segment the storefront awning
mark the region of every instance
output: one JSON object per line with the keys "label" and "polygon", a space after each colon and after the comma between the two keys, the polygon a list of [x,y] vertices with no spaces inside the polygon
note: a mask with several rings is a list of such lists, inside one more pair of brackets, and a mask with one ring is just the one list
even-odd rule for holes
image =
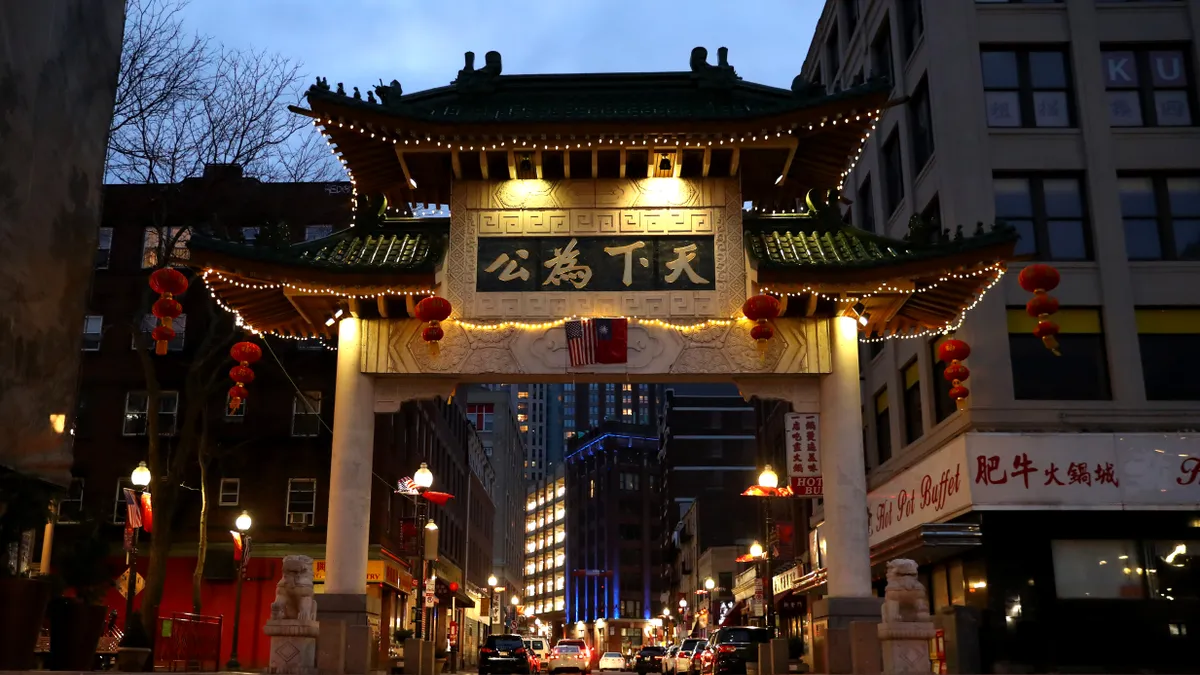
{"label": "storefront awning", "polygon": [[922,525],[873,547],[871,551],[873,577],[885,577],[887,561],[902,557],[914,560],[921,565],[926,565],[963,552],[964,550],[982,545],[982,532],[979,524],[972,522],[962,523],[931,523]]}
{"label": "storefront awning", "polygon": [[736,602],[721,622],[719,626],[725,626],[738,625],[741,623],[746,611],[747,602],[743,599]]}

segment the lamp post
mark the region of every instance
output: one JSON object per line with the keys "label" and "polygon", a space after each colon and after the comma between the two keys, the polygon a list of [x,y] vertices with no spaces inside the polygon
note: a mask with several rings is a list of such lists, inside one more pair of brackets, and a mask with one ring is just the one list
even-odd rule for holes
{"label": "lamp post", "polygon": [[235,671],[241,669],[237,654],[240,623],[240,614],[242,602],[242,595],[243,581],[250,550],[250,537],[247,533],[252,524],[252,520],[247,511],[243,511],[235,520],[236,531],[240,534],[242,543],[240,557],[238,561],[235,600],[234,616],[230,658],[226,665],[226,670]]}
{"label": "lamp post", "polygon": [[680,627],[684,630],[678,631],[682,634],[678,637],[682,638],[684,633],[690,634],[690,627],[688,619],[688,603],[686,598],[680,598],[679,602],[680,616]]}
{"label": "lamp post", "polygon": [[[422,602],[422,622],[421,629],[422,639],[432,639],[433,633],[429,625],[432,618],[427,598],[428,589],[432,576],[433,562],[437,560],[438,539],[439,535],[438,526],[431,518],[424,526],[424,547],[422,580],[425,585]],[[427,473],[427,469],[422,463],[422,467]]]}
{"label": "lamp post", "polygon": [[669,624],[671,616],[670,607],[664,607],[663,612],[663,640],[664,646],[669,643],[670,635],[670,628]]}
{"label": "lamp post", "polygon": [[494,635],[496,623],[492,620],[493,613],[499,614],[495,605],[498,581],[495,575],[490,575],[487,582],[490,589],[489,604],[489,635]]}
{"label": "lamp post", "polygon": [[708,619],[706,629],[706,636],[711,634],[715,618],[713,612],[713,605],[712,598],[715,587],[715,581],[709,576],[704,582],[704,586],[706,594],[707,604],[707,611]]}
{"label": "lamp post", "polygon": [[520,597],[514,594],[511,598],[512,612],[513,619],[512,619],[510,631],[515,633],[516,621],[517,623],[516,616],[517,607],[520,603]]}
{"label": "lamp post", "polygon": [[[134,599],[136,592],[138,544],[138,537],[141,527],[126,523],[128,527],[132,531],[127,552],[128,575],[126,590],[126,599],[124,632],[128,634],[134,607]],[[131,472],[130,481],[136,490],[139,500],[137,508],[141,509],[140,500],[140,495],[151,482],[151,473],[144,460]]]}
{"label": "lamp post", "polygon": [[[763,560],[764,573],[762,583],[764,587],[764,621],[767,628],[774,629],[774,617],[771,563],[771,540],[774,534],[773,529],[771,509],[771,503],[768,499],[763,501],[764,507],[764,516],[767,544],[765,549],[760,549],[760,554]],[[758,477],[758,486],[773,490],[778,488],[779,482],[779,477],[768,463]]]}

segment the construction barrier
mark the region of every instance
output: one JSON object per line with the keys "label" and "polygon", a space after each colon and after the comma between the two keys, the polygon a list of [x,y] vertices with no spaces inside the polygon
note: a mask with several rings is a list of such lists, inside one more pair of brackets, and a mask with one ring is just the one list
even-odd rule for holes
{"label": "construction barrier", "polygon": [[155,643],[155,669],[192,672],[220,670],[222,616],[207,616],[188,613],[174,613],[167,617],[160,617],[158,634]]}

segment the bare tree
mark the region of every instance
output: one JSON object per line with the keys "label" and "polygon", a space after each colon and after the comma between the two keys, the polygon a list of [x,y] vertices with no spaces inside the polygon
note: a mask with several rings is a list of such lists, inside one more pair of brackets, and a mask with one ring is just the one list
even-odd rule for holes
{"label": "bare tree", "polygon": [[[124,183],[161,184],[163,197],[151,228],[158,249],[151,268],[176,264],[193,225],[206,224],[198,214],[207,205],[173,200],[173,184],[202,173],[206,164],[239,164],[247,176],[270,181],[325,181],[345,178],[308,120],[286,109],[302,95],[300,63],[281,55],[261,51],[228,49],[210,38],[189,32],[183,22],[184,0],[129,0],[115,112],[110,128],[107,178]],[[156,518],[150,545],[150,562],[142,604],[142,621],[149,635],[153,633],[165,583],[167,555],[176,535],[173,521],[184,506],[183,480],[199,465],[201,481],[201,514],[193,592],[194,610],[200,610],[202,572],[207,549],[207,464],[212,455],[209,427],[212,407],[222,405],[228,349],[240,333],[229,316],[205,303],[210,313],[201,332],[187,337],[199,342],[189,360],[180,395],[177,428],[173,436],[160,436],[159,402],[162,390],[158,360],[149,354],[150,341],[140,324],[134,326],[147,392],[147,450]],[[195,276],[189,293],[207,292]]]}

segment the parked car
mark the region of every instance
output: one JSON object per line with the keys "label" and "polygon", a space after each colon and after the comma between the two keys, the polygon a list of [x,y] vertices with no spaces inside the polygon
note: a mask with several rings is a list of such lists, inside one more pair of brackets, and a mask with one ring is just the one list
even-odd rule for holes
{"label": "parked car", "polygon": [[592,667],[593,651],[583,639],[560,639],[556,646],[575,646],[585,653],[586,657],[585,662],[587,664],[585,673],[591,673]]}
{"label": "parked car", "polygon": [[770,629],[755,627],[722,627],[710,639],[707,647],[708,655],[702,659],[700,675],[745,675],[747,663],[758,663],[758,645],[771,641],[772,633]]}
{"label": "parked car", "polygon": [[658,646],[643,647],[637,654],[634,665],[634,669],[637,673],[642,674],[649,672],[662,672],[663,665],[662,661],[667,651],[666,647]]}
{"label": "parked car", "polygon": [[662,662],[662,672],[669,675],[673,674],[675,672],[674,668],[675,658],[679,649],[679,645],[669,645],[663,657]]}
{"label": "parked car", "polygon": [[588,672],[588,655],[576,645],[565,645],[561,644],[550,651],[549,658],[549,672],[553,674],[570,671],[577,672]]}
{"label": "parked car", "polygon": [[623,671],[626,667],[626,662],[625,657],[618,652],[605,652],[600,658],[598,666],[598,670],[602,672],[607,671]]}
{"label": "parked car", "polygon": [[672,664],[672,670],[679,675],[687,675],[694,670],[699,670],[698,654],[703,651],[708,641],[706,638],[687,638],[681,644]]}
{"label": "parked car", "polygon": [[530,672],[536,674],[540,674],[542,669],[540,661],[536,653],[532,650],[529,639],[523,639],[523,643],[525,648],[525,654],[530,668]]}
{"label": "parked car", "polygon": [[536,660],[539,665],[539,670],[544,670],[548,669],[548,663],[549,651],[548,642],[543,638],[533,637],[524,640],[526,648],[534,655]]}
{"label": "parked car", "polygon": [[518,635],[490,635],[479,650],[478,669],[480,675],[489,675],[499,673],[512,673],[520,675],[530,675],[532,669],[529,660],[528,652],[524,645],[522,638]]}

